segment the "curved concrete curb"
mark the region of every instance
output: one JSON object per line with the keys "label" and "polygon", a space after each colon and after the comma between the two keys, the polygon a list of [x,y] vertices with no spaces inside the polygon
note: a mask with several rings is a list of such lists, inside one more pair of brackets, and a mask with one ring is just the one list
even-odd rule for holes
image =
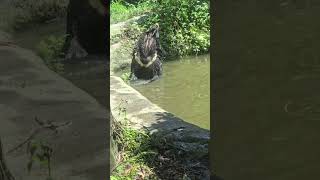
{"label": "curved concrete curb", "polygon": [[[145,97],[124,82],[121,78],[114,76],[110,76],[110,100],[111,112],[116,121],[120,121],[124,119],[119,112],[119,105],[126,109],[126,116],[133,124],[133,128],[140,130],[147,129],[153,134],[167,138],[174,147],[182,150],[187,153],[189,157],[186,157],[194,160],[206,158],[208,157],[208,145],[210,137],[209,131],[186,122],[172,114],[164,110],[152,103]],[[126,104],[122,102],[126,100]]]}

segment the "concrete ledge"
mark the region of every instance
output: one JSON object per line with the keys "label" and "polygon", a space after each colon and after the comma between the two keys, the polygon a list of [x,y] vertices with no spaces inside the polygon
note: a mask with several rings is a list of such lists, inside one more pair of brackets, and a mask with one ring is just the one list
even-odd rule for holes
{"label": "concrete ledge", "polygon": [[[192,124],[186,122],[173,114],[166,111],[151,102],[137,91],[128,85],[120,78],[115,76],[110,76],[110,98],[111,112],[117,122],[123,119],[119,113],[119,105],[126,108],[127,118],[133,123],[133,127],[139,130],[148,129],[153,134],[165,137],[177,148],[181,149],[186,152],[194,159],[199,158],[208,157],[208,145],[210,137],[209,131]],[[126,104],[122,102],[126,100]]]}
{"label": "concrete ledge", "polygon": [[[0,130],[0,136],[2,140],[5,152],[21,143],[37,126],[34,120],[35,116],[44,121],[49,120],[59,123],[70,121],[72,124],[59,130],[58,134],[54,134],[50,131],[45,130],[39,134],[38,138],[46,139],[54,148],[54,153],[52,161],[52,174],[54,179],[75,180],[94,180],[106,178],[109,164],[107,137],[109,134],[108,122],[109,118],[109,111],[84,91],[76,87],[71,83],[48,69],[44,64],[42,60],[31,51],[16,46],[8,45],[0,45],[0,117],[1,121]],[[31,173],[27,171],[28,156],[26,153],[25,145],[24,147],[10,154],[6,154],[6,159],[10,170],[17,179],[30,180],[42,180],[46,178],[47,174],[46,170],[35,165]]]}

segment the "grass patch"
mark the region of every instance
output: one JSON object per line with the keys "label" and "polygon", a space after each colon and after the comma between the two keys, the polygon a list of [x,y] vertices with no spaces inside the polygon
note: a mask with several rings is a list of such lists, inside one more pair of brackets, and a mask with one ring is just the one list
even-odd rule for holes
{"label": "grass patch", "polygon": [[120,106],[121,104],[119,106],[119,117],[123,120],[119,121],[113,121],[112,126],[112,137],[118,148],[118,160],[115,167],[111,173],[111,179],[116,180],[145,179],[168,179],[169,176],[172,179],[196,179],[201,177],[201,168],[198,164],[187,158],[188,156],[184,151],[173,146],[169,138],[162,136],[151,135],[148,130],[135,130],[126,115],[126,108]]}
{"label": "grass patch", "polygon": [[111,16],[110,23],[112,24],[123,21],[127,20],[135,16],[137,16],[145,13],[151,10],[152,8],[152,3],[151,3],[148,1],[141,1],[136,4],[132,4],[122,0],[111,1],[110,12]]}
{"label": "grass patch", "polygon": [[130,74],[132,73],[128,72],[126,72],[122,74],[121,77],[122,80],[127,83],[130,81]]}
{"label": "grass patch", "polygon": [[51,172],[52,170],[52,161],[53,149],[49,143],[45,141],[41,140],[37,140],[37,141],[34,140],[28,143],[27,152],[29,156],[29,161],[27,165],[27,169],[29,173],[30,173],[34,164],[37,163],[43,166],[45,166],[48,172],[48,176],[47,176],[46,180],[53,180]]}
{"label": "grass patch", "polygon": [[140,23],[140,27],[141,26],[148,28],[155,23],[159,23],[160,27],[160,34],[161,44],[165,50],[168,54],[168,57],[172,57],[188,55],[200,54],[207,53],[209,49],[210,45],[210,16],[209,12],[210,0],[178,0],[174,1],[170,0],[162,0],[160,1],[154,1],[155,5],[151,13],[144,22]]}
{"label": "grass patch", "polygon": [[66,36],[56,36],[50,35],[52,36],[49,36],[40,42],[36,47],[36,52],[43,60],[46,65],[52,70],[60,74],[64,72],[64,66],[62,62],[62,58],[61,58],[63,55],[62,51]]}
{"label": "grass patch", "polygon": [[[140,1],[140,4],[146,3],[147,4],[153,4],[148,6],[150,10],[146,17],[138,22],[127,27],[122,33],[122,37],[111,37],[111,42],[113,43],[121,41],[125,38],[136,41],[139,35],[156,23],[159,23],[160,27],[160,39],[162,47],[167,53],[167,59],[171,59],[188,55],[195,55],[208,53],[210,45],[210,16],[209,12],[210,0],[179,0],[175,1],[169,0],[163,0],[159,1],[153,0],[148,1]],[[123,17],[130,14],[128,9],[134,9],[134,5],[125,6],[123,1],[114,1],[114,7],[115,11],[113,15],[111,12],[111,18],[119,18],[115,21],[122,21],[127,18]]]}
{"label": "grass patch", "polygon": [[112,137],[114,141],[118,148],[119,155],[118,158],[118,162],[116,166],[112,171],[111,180],[117,180],[140,179],[158,179],[152,169],[147,163],[151,160],[155,158],[157,152],[153,151],[150,144],[151,138],[147,133],[130,128],[130,123],[126,116],[126,108],[122,107],[119,105],[118,109],[119,111],[119,115],[123,117],[123,121],[119,122],[117,121],[113,121],[112,126]]}

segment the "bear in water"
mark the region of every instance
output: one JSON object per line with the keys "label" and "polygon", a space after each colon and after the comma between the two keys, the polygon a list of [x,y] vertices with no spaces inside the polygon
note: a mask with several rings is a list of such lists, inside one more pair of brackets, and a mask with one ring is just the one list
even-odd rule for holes
{"label": "bear in water", "polygon": [[155,23],[154,27],[151,28],[146,32],[141,35],[138,40],[133,51],[133,56],[131,66],[131,75],[134,75],[136,78],[146,80],[152,80],[156,79],[162,75],[162,63],[160,59],[160,56],[162,56],[164,52],[163,51],[160,44],[159,33],[159,25]]}

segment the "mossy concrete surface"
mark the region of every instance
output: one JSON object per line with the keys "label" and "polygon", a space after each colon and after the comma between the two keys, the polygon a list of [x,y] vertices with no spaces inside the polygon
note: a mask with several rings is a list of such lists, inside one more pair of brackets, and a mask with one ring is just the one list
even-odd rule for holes
{"label": "mossy concrete surface", "polygon": [[[110,47],[110,75],[114,75],[116,73],[121,69],[130,67],[130,64],[132,59],[131,54],[132,56],[132,51],[127,51],[123,48],[126,44],[121,41],[117,41],[119,42],[112,43]],[[127,20],[126,21],[117,23],[110,26],[110,39],[111,39],[117,36],[120,36],[126,26],[138,21],[145,17],[145,15],[140,15],[142,16],[137,16]]]}

